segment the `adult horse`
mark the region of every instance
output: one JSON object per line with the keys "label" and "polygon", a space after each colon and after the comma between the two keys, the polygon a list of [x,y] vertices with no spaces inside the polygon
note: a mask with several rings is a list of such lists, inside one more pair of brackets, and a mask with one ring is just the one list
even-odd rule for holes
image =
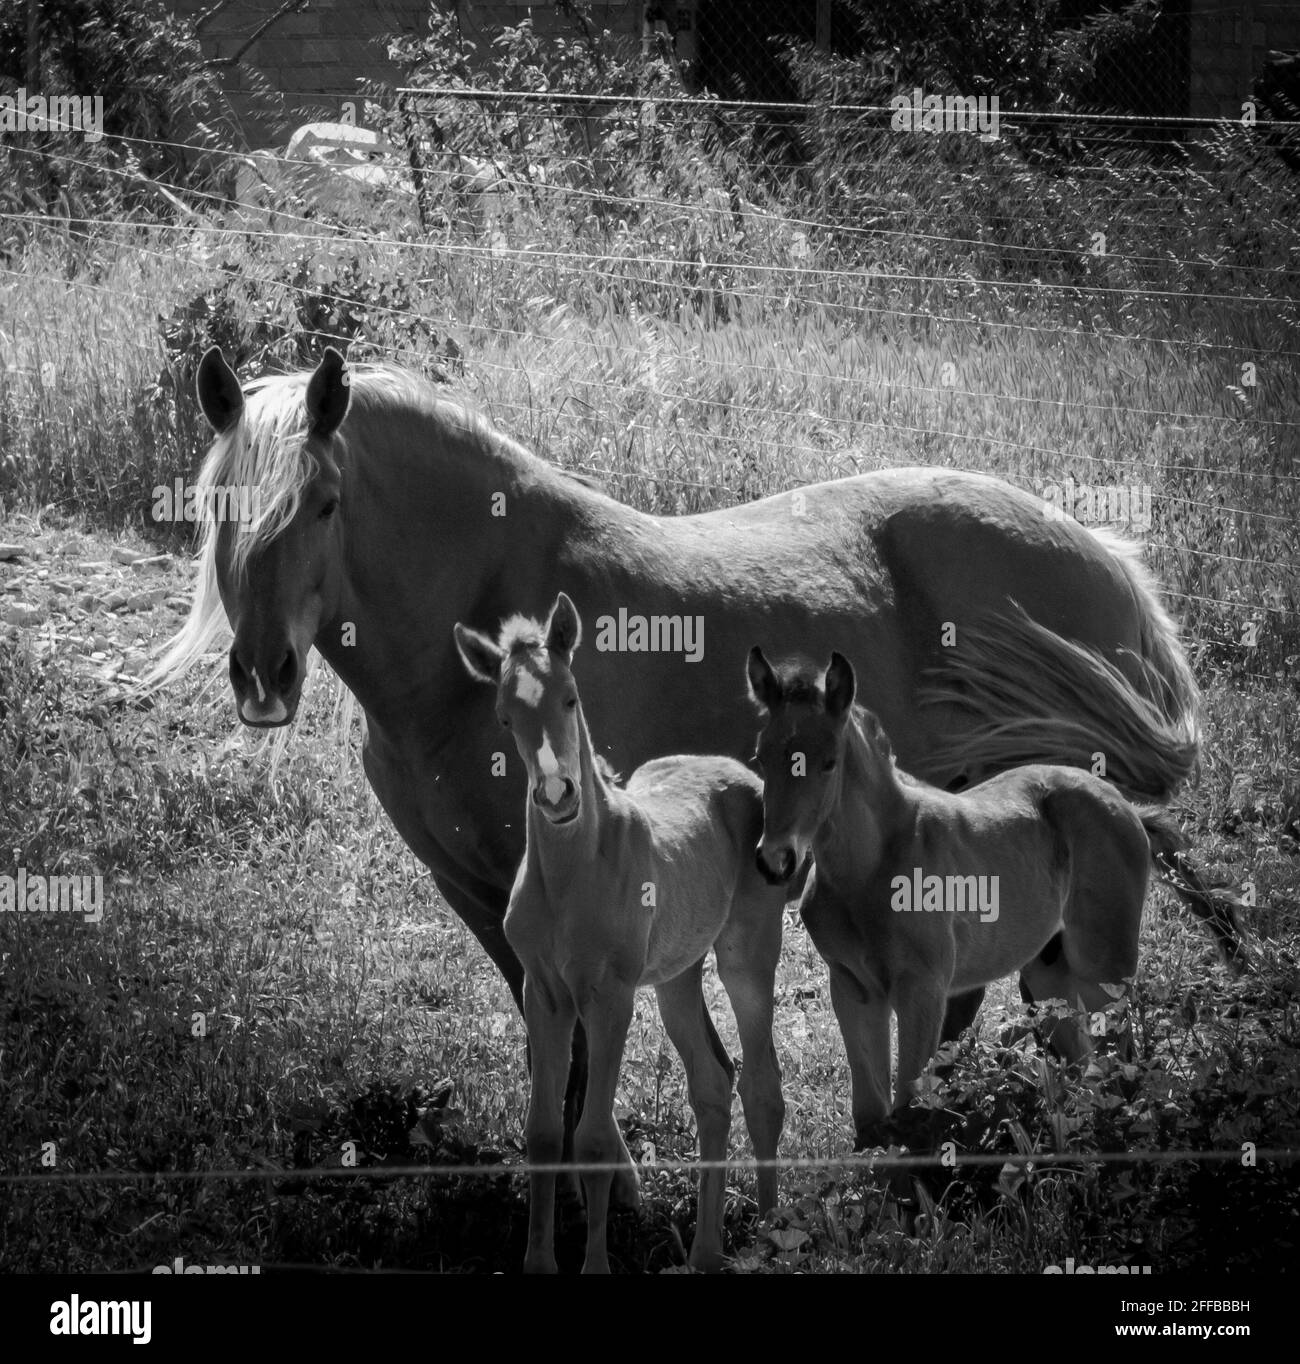
{"label": "adult horse", "polygon": [[[215,347],[197,370],[197,399],[217,435],[200,474],[201,489],[254,486],[256,515],[245,525],[213,518],[204,525],[197,591],[188,620],[148,680],[156,686],[196,661],[230,623],[229,675],[240,719],[249,726],[281,726],[293,720],[313,645],[361,703],[367,721],[364,770],[384,810],[520,998],[523,974],[501,926],[524,843],[525,768],[512,754],[503,779],[491,696],[467,676],[452,642],[455,621],[490,630],[512,611],[542,616],[563,589],[595,626],[582,684],[588,719],[609,761],[626,772],[661,754],[712,753],[748,758],[754,739],[742,661],[756,638],[820,657],[833,643],[857,668],[861,700],[881,718],[905,770],[950,788],[1024,761],[1094,764],[1099,751],[1115,784],[1137,797],[1167,799],[1197,761],[1197,691],[1172,625],[1135,555],[1069,519],[1053,520],[1039,500],[993,477],[944,469],[892,469],[801,488],[746,505],[683,517],[654,517],[625,506],[536,457],[418,377],[388,366],[349,369],[331,348],[314,372],[260,379],[245,392]],[[951,1009],[946,1036],[974,1015],[982,990]]]}

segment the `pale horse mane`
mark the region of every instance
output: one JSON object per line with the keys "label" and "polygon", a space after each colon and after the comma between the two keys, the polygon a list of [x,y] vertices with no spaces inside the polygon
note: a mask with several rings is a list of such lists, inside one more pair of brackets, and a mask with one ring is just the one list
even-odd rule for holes
{"label": "pale horse mane", "polygon": [[[245,405],[237,422],[214,440],[197,477],[197,506],[205,510],[213,506],[211,490],[224,486],[255,488],[252,520],[236,530],[231,565],[242,576],[254,551],[274,539],[292,521],[316,469],[307,448],[308,424],[305,400],[311,370],[262,377],[244,384]],[[187,619],[178,633],[156,652],[151,666],[137,684],[137,693],[147,696],[176,681],[231,633],[217,587],[216,556],[220,517],[201,515],[196,588]],[[349,366],[352,404],[365,411],[401,406],[420,408],[452,430],[471,433],[486,445],[526,453],[469,406],[439,394],[430,382],[398,366],[379,363]],[[356,700],[332,671],[327,669],[334,698],[330,726],[345,751]],[[289,725],[265,741],[277,768],[288,742]],[[346,420],[331,449],[345,469],[349,452]],[[200,693],[201,698],[225,677],[224,658],[215,664]],[[316,675],[317,655],[313,648],[306,659],[307,681]]]}

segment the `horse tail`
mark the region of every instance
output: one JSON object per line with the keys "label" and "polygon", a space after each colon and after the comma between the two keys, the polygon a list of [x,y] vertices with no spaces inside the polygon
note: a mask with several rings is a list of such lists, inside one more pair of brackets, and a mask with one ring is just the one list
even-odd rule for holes
{"label": "horse tail", "polygon": [[[1185,651],[1179,642],[1177,625],[1162,604],[1154,577],[1142,561],[1140,544],[1101,528],[1092,528],[1091,532],[1115,558],[1126,575],[1137,602],[1141,659],[1146,667],[1146,676],[1156,687],[1155,702],[1168,722],[1190,734],[1198,749],[1200,741],[1200,693]],[[1196,757],[1193,753],[1193,772],[1196,768]]]}
{"label": "horse tail", "polygon": [[920,702],[962,712],[967,718],[937,738],[919,775],[946,787],[1021,765],[1050,763],[1098,771],[1097,754],[1105,761],[1101,774],[1130,799],[1165,801],[1195,772],[1200,737],[1195,683],[1181,655],[1171,623],[1153,597],[1139,596],[1143,655],[1127,654],[1126,663],[1136,682],[1098,652],[1062,636],[1035,621],[1014,601],[1007,613],[986,616],[961,632],[940,665],[928,673]]}
{"label": "horse tail", "polygon": [[1231,892],[1208,886],[1183,855],[1188,842],[1166,809],[1151,805],[1136,805],[1135,810],[1148,837],[1153,865],[1159,877],[1206,925],[1225,964],[1239,975],[1248,961],[1240,915]]}

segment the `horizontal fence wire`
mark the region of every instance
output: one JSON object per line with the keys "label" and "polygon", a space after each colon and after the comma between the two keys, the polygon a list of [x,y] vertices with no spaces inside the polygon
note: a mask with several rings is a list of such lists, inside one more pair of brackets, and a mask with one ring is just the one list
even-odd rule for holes
{"label": "horizontal fence wire", "polygon": [[[761,1160],[749,1157],[713,1161],[679,1158],[656,1158],[633,1162],[639,1171],[689,1173],[715,1169],[752,1172],[762,1169],[793,1172],[837,1169],[859,1171],[924,1169],[936,1166],[951,1168],[1010,1168],[1032,1173],[1036,1167],[1052,1169],[1094,1165],[1165,1165],[1179,1163],[1242,1164],[1246,1156],[1241,1148],[1187,1150],[1012,1153],[869,1154]],[[531,1163],[523,1161],[476,1164],[432,1164],[210,1170],[196,1171],[85,1171],[0,1174],[0,1184],[15,1187],[54,1184],[173,1182],[204,1180],[240,1182],[353,1179],[400,1179],[424,1177],[497,1179],[532,1174],[596,1174],[626,1167],[604,1163]],[[1300,1158],[1300,1148],[1268,1147],[1250,1151],[1249,1160],[1289,1164]]]}
{"label": "horizontal fence wire", "polygon": [[[641,94],[590,94],[569,92],[431,85],[396,87],[398,99],[418,97],[467,99],[473,101],[513,100],[522,104],[599,106],[604,105],[628,105],[640,107],[649,104],[675,108],[693,108],[705,112],[729,110],[780,113],[870,115],[890,120],[895,110],[889,105],[839,103],[811,105],[805,102],[750,101],[696,96],[668,96]],[[1098,126],[1134,126],[1163,125],[1207,128],[1240,123],[1240,118],[1063,111],[1003,110],[999,107],[999,120],[1017,120],[1052,125],[1076,122]],[[1300,121],[1271,120],[1260,127],[1282,130],[1300,130]]]}
{"label": "horizontal fence wire", "polygon": [[[601,276],[619,284],[696,291],[703,289],[741,300],[784,303],[789,296],[736,286],[734,276],[752,272],[801,285],[808,283],[922,285],[1000,290],[1055,290],[1067,296],[1118,295],[1156,300],[1189,297],[1201,301],[1271,308],[1292,301],[1283,295],[1200,293],[1137,287],[1009,280],[885,271],[870,266],[840,271],[805,265],[711,259],[701,251],[696,258],[685,258],[502,247],[500,242],[411,241],[351,233],[315,218],[268,209],[273,222],[296,221],[311,232],[241,226],[154,224],[179,233],[217,233],[238,240],[292,239],[304,245],[314,242],[402,252],[422,252],[444,260],[457,256],[498,269],[510,265]],[[1038,407],[1105,416],[1133,415],[1168,421],[1233,423],[1239,427],[1283,431],[1294,430],[1300,423],[1260,416],[1253,412],[1200,414],[1162,409],[1052,399],[905,382],[845,379],[823,371],[703,359],[703,364],[754,375],[841,383],[847,388],[918,394],[936,398],[950,406],[966,401],[997,404],[1032,404]],[[1118,459],[1047,448],[1036,443],[950,430],[737,402],[656,388],[654,396],[689,407],[693,404],[738,414],[813,421],[822,427],[892,431],[951,442],[972,441],[1022,453],[1036,466],[1047,460],[1059,460],[1066,469],[1080,461],[1114,471],[1125,468],[1146,471],[1151,463],[1140,458]],[[930,312],[872,307],[823,297],[812,304],[819,311],[840,309],[859,315],[893,315],[932,324],[1011,330],[1131,344],[1140,343],[1205,350],[1230,350],[1256,357],[1300,358],[1300,351],[1263,351],[1257,347],[1180,338],[1142,337],[1064,327],[1048,328]],[[253,288],[285,292],[389,317],[400,323],[413,323],[470,334],[507,337],[544,346],[556,343],[612,349],[583,337],[501,327],[379,305],[256,273],[246,281]],[[572,107],[623,103],[644,108],[648,101],[642,96],[611,97],[496,90],[468,90],[458,87],[399,91],[403,97],[512,101],[532,106],[549,103]],[[699,440],[804,453],[835,464],[861,468],[863,460],[886,465],[905,461],[881,452],[748,438],[741,433],[697,432]],[[630,479],[652,486],[679,487],[737,501],[745,497],[745,488],[634,469],[618,469],[566,462],[566,466],[609,480]],[[803,226],[815,232],[843,233],[844,227],[760,211],[748,204],[740,215],[729,207],[636,199],[640,202],[726,221],[749,218],[778,225]],[[1086,257],[1085,247],[1045,246],[993,242],[895,229],[855,228],[848,224],[848,230],[998,250],[1047,251]],[[1300,484],[1300,476],[1263,470],[1218,469],[1197,465],[1172,465],[1154,460],[1161,474],[1185,473],[1223,479],[1268,480],[1270,486]],[[1295,569],[1293,560],[1272,561],[1148,540],[1152,548],[1165,553],[1190,553],[1201,559],[1267,569]],[[1170,495],[1162,500],[1211,512],[1289,524],[1294,518],[1259,510]],[[1105,257],[1108,263],[1129,261],[1225,270],[1247,269],[1289,279],[1292,273],[1283,267],[1239,267],[1228,262],[1173,261],[1160,257],[1126,257],[1118,253]],[[1216,596],[1170,591],[1171,595],[1187,601],[1239,611],[1260,611],[1289,616],[1297,613],[1270,603],[1234,602]],[[717,279],[668,280],[639,276],[635,270],[685,266],[717,274]],[[199,197],[219,211],[229,206],[223,195],[143,179],[176,196]],[[655,97],[648,102],[665,109],[678,106],[715,112],[729,102]],[[528,183],[526,176],[516,182],[517,187],[609,199],[618,197],[558,184]],[[1052,114],[1049,119],[1112,124],[1151,122],[1130,115],[1085,116]],[[216,155],[247,162],[242,153],[176,141],[165,145],[192,155]],[[846,105],[817,109],[818,115],[889,114],[886,106]],[[624,428],[650,439],[680,438],[680,431],[658,430],[641,421]],[[590,388],[627,392],[627,385],[556,373],[560,377]],[[387,345],[382,352],[421,362],[429,357],[419,348]],[[518,367],[473,357],[469,362],[475,369],[514,373]],[[110,170],[126,179],[141,179],[140,173],[67,158],[96,171]],[[536,409],[487,396],[487,405],[537,415]],[[441,176],[449,186],[458,172],[428,164],[424,169],[429,178]],[[115,220],[91,219],[78,222],[85,229],[111,229],[120,225]],[[318,338],[347,345],[354,337],[317,331]],[[164,260],[168,256],[135,241],[125,245]],[[808,111],[805,105],[769,106],[768,112]],[[319,174],[326,167],[312,160],[296,163]],[[636,346],[613,346],[614,350],[633,355],[641,353]],[[1230,126],[1234,120],[1207,119],[1205,125]],[[1029,484],[1026,474],[1010,473],[1011,480]],[[119,142],[149,145],[145,139],[118,138]],[[73,232],[83,240],[91,240],[91,232]],[[14,147],[17,151],[37,154],[33,148]],[[735,107],[753,107],[741,100]],[[1275,122],[1263,126],[1275,128],[1283,126]],[[83,281],[59,281],[77,286]],[[617,267],[601,271],[593,266]]]}

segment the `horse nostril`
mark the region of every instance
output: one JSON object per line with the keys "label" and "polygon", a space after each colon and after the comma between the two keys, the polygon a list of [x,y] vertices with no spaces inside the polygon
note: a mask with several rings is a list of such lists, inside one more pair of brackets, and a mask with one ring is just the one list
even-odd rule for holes
{"label": "horse nostril", "polygon": [[783,881],[789,879],[793,873],[794,869],[794,856],[792,850],[788,849],[783,849],[781,860],[780,874]]}
{"label": "horse nostril", "polygon": [[575,794],[576,790],[575,782],[568,778],[564,778],[564,799],[569,799]]}
{"label": "horse nostril", "polygon": [[238,691],[248,686],[248,675],[238,656],[236,647],[232,645],[229,655],[229,675],[233,687]]}
{"label": "horse nostril", "polygon": [[286,652],[283,660],[274,676],[274,684],[282,695],[288,695],[292,690],[296,682],[298,670],[296,652],[290,647]]}

